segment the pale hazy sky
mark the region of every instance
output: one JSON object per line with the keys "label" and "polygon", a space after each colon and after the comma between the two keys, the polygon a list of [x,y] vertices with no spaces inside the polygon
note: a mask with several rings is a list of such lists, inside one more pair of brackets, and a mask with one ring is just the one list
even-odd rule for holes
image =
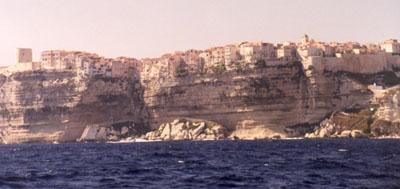
{"label": "pale hazy sky", "polygon": [[0,65],[10,65],[14,63],[15,47],[33,48],[34,60],[38,62],[41,51],[53,49],[78,50],[93,52],[106,57],[128,56],[137,58],[150,57],[157,57],[166,53],[194,48],[200,49],[244,41],[263,41],[276,43],[289,40],[298,42],[304,33],[318,41],[340,41],[377,42],[392,38],[400,39],[400,0],[0,0]]}

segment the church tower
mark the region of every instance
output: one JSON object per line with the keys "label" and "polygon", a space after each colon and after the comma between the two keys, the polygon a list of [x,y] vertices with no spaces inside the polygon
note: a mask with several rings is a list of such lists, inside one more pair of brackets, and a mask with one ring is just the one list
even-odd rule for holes
{"label": "church tower", "polygon": [[306,44],[309,43],[309,38],[307,34],[303,34],[305,35],[302,37],[302,44]]}

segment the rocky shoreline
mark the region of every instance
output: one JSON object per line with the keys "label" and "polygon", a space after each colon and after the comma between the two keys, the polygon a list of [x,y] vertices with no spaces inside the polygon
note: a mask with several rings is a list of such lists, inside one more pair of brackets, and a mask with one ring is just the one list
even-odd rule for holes
{"label": "rocky shoreline", "polygon": [[[334,112],[330,117],[322,121],[318,126],[314,126],[315,130],[300,137],[291,138],[278,135],[274,135],[270,137],[256,138],[241,138],[236,136],[237,132],[228,130],[220,124],[207,120],[187,118],[179,118],[168,123],[164,123],[156,130],[145,133],[141,135],[134,131],[134,124],[128,127],[124,126],[118,130],[110,127],[101,127],[97,125],[87,126],[83,134],[77,142],[103,141],[120,142],[141,142],[164,141],[174,141],[191,140],[195,141],[214,140],[260,140],[283,139],[315,139],[366,138],[400,138],[400,124],[394,123],[393,128],[380,124],[381,120],[375,120],[373,117],[374,110],[361,110],[356,113]],[[385,131],[382,129],[393,129],[389,131]]]}
{"label": "rocky shoreline", "polygon": [[376,115],[376,109],[372,108],[368,109],[365,109],[350,113],[342,112],[333,112],[330,117],[322,121],[319,126],[315,128],[314,132],[306,133],[304,138],[366,138],[387,137],[391,137],[395,138],[400,136],[400,121],[391,121],[379,119]]}

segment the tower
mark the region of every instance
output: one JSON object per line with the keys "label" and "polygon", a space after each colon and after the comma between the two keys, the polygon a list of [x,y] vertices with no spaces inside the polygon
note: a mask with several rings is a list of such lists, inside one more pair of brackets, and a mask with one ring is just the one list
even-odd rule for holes
{"label": "tower", "polygon": [[16,64],[21,63],[25,63],[32,62],[32,49],[28,48],[17,48],[16,51]]}
{"label": "tower", "polygon": [[307,44],[309,42],[309,38],[307,34],[303,34],[305,35],[302,37],[302,44]]}

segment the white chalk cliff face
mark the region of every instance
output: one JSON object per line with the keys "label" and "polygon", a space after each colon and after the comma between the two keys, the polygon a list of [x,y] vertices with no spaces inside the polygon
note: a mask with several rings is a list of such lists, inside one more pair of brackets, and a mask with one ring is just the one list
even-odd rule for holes
{"label": "white chalk cliff face", "polygon": [[222,125],[238,137],[244,139],[279,137],[291,137],[300,136],[306,133],[301,125],[319,122],[331,112],[349,107],[359,107],[367,105],[373,94],[363,85],[339,73],[318,73],[308,69],[306,74],[301,64],[294,64],[283,66],[273,66],[265,68],[248,70],[237,73],[233,71],[221,74],[207,75],[190,75],[183,78],[161,78],[144,82],[144,101],[146,105],[148,114],[145,120],[149,122],[152,128],[156,129],[162,123],[170,122],[177,117],[189,117],[214,121]]}
{"label": "white chalk cliff face", "polygon": [[2,142],[7,143],[38,142],[48,142],[60,140],[65,133],[66,126],[69,119],[67,112],[79,102],[81,94],[85,89],[84,83],[75,79],[71,73],[28,74],[20,73],[16,73],[11,76],[5,77],[1,85],[0,96],[0,100],[1,114],[0,119]]}
{"label": "white chalk cliff face", "polygon": [[[388,87],[400,85],[399,78],[391,74],[388,82],[385,74],[361,74],[315,70],[311,67],[304,69],[301,63],[293,63],[288,65],[270,66],[239,71],[227,71],[223,73],[199,75],[191,74],[184,77],[157,77],[150,80],[143,80],[115,78],[100,78],[96,77],[88,79],[79,78],[73,73],[64,72],[52,73],[35,72],[17,73],[10,76],[0,76],[0,142],[11,143],[67,141],[116,140],[130,136],[142,136],[152,140],[186,140],[231,138],[250,139],[300,137],[315,130],[313,125],[317,125],[334,111],[341,111],[345,109],[359,109],[375,107],[377,116],[384,120],[395,122],[399,116],[399,88],[391,89],[380,98],[374,101],[374,93],[366,87],[374,83]],[[185,124],[175,124],[174,129],[168,131],[167,124],[178,118],[200,119],[213,122],[222,128],[204,128],[194,123],[186,129]],[[146,134],[151,130],[156,130],[151,134]],[[197,132],[194,125],[201,130]],[[121,134],[124,127],[125,131]]]}
{"label": "white chalk cliff face", "polygon": [[379,104],[379,109],[378,107],[377,115],[380,119],[400,122],[400,86],[396,86],[382,91],[380,95],[376,99],[376,103]]}
{"label": "white chalk cliff face", "polygon": [[83,79],[78,77],[73,73],[63,72],[49,73],[37,72],[33,73],[29,72],[23,73],[16,73],[8,77],[2,76],[0,84],[0,137],[2,143],[50,142],[57,141],[62,142],[71,141],[75,141],[81,137],[87,125],[98,124],[106,126],[110,126],[117,122],[126,123],[128,127],[133,122],[136,124],[138,133],[147,131],[140,117],[143,110],[143,104],[140,98],[142,91],[136,81],[129,81],[121,79],[101,78]]}
{"label": "white chalk cliff face", "polygon": [[400,137],[400,86],[397,86],[384,89],[380,86],[373,85],[368,87],[373,91],[374,95],[371,101],[371,107],[359,110],[346,112],[333,112],[329,119],[326,119],[316,126],[313,131],[305,135],[306,138],[349,138],[372,137]]}

